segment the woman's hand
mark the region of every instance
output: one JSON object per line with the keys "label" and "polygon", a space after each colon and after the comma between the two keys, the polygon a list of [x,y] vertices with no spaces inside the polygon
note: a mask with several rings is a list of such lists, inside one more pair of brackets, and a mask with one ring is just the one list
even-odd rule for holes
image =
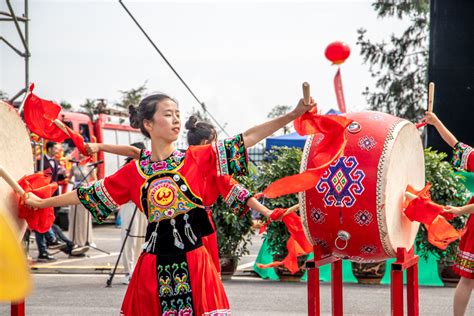
{"label": "woman's hand", "polygon": [[305,104],[303,98],[299,100],[298,104],[292,112],[295,116],[296,118],[299,117],[306,112],[317,106],[317,105],[312,97],[310,97],[310,102],[309,104]]}
{"label": "woman's hand", "polygon": [[435,126],[440,123],[440,121],[436,115],[435,113],[427,111],[421,121],[429,124]]}
{"label": "woman's hand", "polygon": [[261,214],[267,218],[268,219],[270,219],[270,215],[271,215],[273,211],[268,209],[268,208],[265,207],[265,209]]}
{"label": "woman's hand", "polygon": [[34,194],[30,192],[29,192],[27,193],[26,194],[26,198],[24,199],[24,203],[29,206],[35,208],[44,208],[44,199],[39,198],[39,197]]}
{"label": "woman's hand", "polygon": [[445,212],[450,213],[457,215],[460,215],[467,214],[467,212],[465,212],[463,207],[457,207],[451,206],[447,205],[449,206],[445,206]]}
{"label": "woman's hand", "polygon": [[100,144],[98,143],[86,143],[85,146],[86,150],[89,155],[92,155],[99,152],[100,150]]}

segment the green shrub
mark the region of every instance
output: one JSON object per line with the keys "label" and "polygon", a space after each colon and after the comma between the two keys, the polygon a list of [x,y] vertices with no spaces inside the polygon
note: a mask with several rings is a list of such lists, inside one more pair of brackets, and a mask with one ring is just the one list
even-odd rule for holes
{"label": "green shrub", "polygon": [[[260,164],[258,168],[258,174],[256,186],[258,191],[262,191],[273,182],[286,176],[299,173],[302,152],[301,148],[275,147],[269,152],[268,159]],[[269,249],[272,254],[284,257],[287,255],[286,243],[290,235],[285,225],[281,222],[273,222],[268,225],[266,235]],[[263,202],[270,210],[278,207],[287,208],[292,206],[298,203],[298,198],[297,194],[292,194],[273,199],[267,199]]]}

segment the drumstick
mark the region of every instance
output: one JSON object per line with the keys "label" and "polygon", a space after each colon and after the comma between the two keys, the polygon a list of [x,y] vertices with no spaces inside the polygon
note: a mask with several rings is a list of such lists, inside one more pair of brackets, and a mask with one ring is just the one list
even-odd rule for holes
{"label": "drumstick", "polygon": [[418,196],[410,192],[406,191],[405,193],[405,197],[411,200],[416,199]]}
{"label": "drumstick", "polygon": [[300,203],[296,204],[288,208],[282,217],[287,215],[293,212],[296,212],[299,208],[299,204]]}
{"label": "drumstick", "polygon": [[[435,86],[436,85],[432,82],[429,83],[428,100],[428,112],[432,112],[433,110],[434,96]],[[416,124],[416,128],[418,129],[427,125],[426,121],[422,123],[418,123]]]}
{"label": "drumstick", "polygon": [[70,136],[69,132],[66,128],[64,124],[58,119],[55,119],[54,122],[54,124],[62,130],[66,135]]}
{"label": "drumstick", "polygon": [[432,112],[433,111],[433,107],[434,97],[435,86],[434,82],[430,82],[429,84],[428,99],[428,112]]}
{"label": "drumstick", "polygon": [[4,178],[4,179],[20,196],[24,196],[25,195],[25,191],[23,189],[12,177],[4,168],[0,166],[0,177]]}
{"label": "drumstick", "polygon": [[310,87],[309,83],[305,82],[302,84],[303,92],[304,104],[307,105],[311,104],[310,103]]}

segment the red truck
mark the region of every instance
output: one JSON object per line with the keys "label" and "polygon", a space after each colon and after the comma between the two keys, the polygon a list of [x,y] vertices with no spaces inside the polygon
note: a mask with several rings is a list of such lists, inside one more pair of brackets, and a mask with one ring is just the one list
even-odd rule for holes
{"label": "red truck", "polygon": [[[128,145],[132,143],[141,141],[146,143],[146,137],[137,129],[130,127],[128,117],[103,114],[99,114],[95,116],[93,121],[89,115],[81,113],[62,111],[59,118],[67,125],[82,135],[86,142],[98,142],[110,144]],[[116,171],[123,165],[125,158],[107,153],[99,152],[97,160],[103,160],[104,164],[99,164],[97,168],[97,178],[101,179],[108,175],[112,174]]]}

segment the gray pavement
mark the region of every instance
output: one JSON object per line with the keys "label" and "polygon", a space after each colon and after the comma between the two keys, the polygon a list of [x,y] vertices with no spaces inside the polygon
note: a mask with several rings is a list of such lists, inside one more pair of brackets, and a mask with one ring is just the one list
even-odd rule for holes
{"label": "gray pavement", "polygon": [[[70,259],[64,254],[57,254],[58,261],[50,264],[32,264],[34,286],[33,292],[27,299],[26,310],[28,315],[118,315],[120,307],[126,288],[122,283],[121,264],[111,289],[105,287],[107,278],[115,263],[120,246],[120,230],[111,225],[94,227],[94,241],[98,247],[113,254],[107,255],[92,248],[87,257]],[[237,276],[223,282],[231,305],[233,315],[307,315],[306,282],[285,282],[261,280],[251,273],[251,267],[261,243],[260,237],[256,236],[250,254],[240,262]],[[372,286],[353,284],[344,284],[344,315],[390,315],[390,288],[386,286]],[[450,315],[454,288],[420,287],[420,315]],[[321,289],[322,315],[330,315],[330,284],[322,282]],[[9,306],[6,304],[0,304],[0,315],[9,315]],[[36,252],[34,242],[30,250],[31,257],[36,257]],[[474,307],[471,303],[467,315],[474,315]]]}

